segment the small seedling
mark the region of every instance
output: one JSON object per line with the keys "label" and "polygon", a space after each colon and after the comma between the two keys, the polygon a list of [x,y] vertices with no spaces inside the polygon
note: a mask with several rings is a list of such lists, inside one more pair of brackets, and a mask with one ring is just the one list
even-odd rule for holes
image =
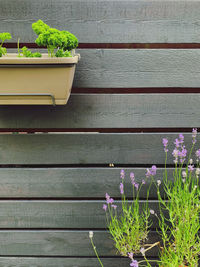
{"label": "small seedling", "polygon": [[25,45],[21,50],[20,47],[19,43],[20,39],[18,39],[18,57],[26,57],[30,58],[37,57],[42,57],[42,55],[38,52],[32,53]]}

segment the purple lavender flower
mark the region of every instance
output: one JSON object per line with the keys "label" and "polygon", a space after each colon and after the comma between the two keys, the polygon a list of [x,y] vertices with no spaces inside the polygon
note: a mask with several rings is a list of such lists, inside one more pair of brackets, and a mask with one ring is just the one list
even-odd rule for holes
{"label": "purple lavender flower", "polygon": [[196,151],[196,156],[199,160],[200,159],[200,149]]}
{"label": "purple lavender flower", "polygon": [[162,143],[163,141],[164,151],[167,152],[168,152],[167,145],[168,147],[168,139],[167,138],[163,138]]}
{"label": "purple lavender flower", "polygon": [[128,257],[132,260],[133,260],[133,252],[129,252],[131,253],[128,253]]}
{"label": "purple lavender flower", "polygon": [[142,183],[142,184],[146,184],[145,180],[143,178]]}
{"label": "purple lavender flower", "polygon": [[117,209],[117,205],[111,205],[111,207],[112,207],[116,210]]}
{"label": "purple lavender flower", "polygon": [[103,204],[103,208],[106,213],[107,207],[107,205],[105,204]]}
{"label": "purple lavender flower", "polygon": [[154,164],[150,170],[148,168],[146,173],[147,174],[145,174],[148,179],[150,176],[155,176],[156,174],[156,172],[157,168]]}
{"label": "purple lavender flower", "polygon": [[140,250],[141,253],[144,257],[145,255],[145,250],[143,246]]}
{"label": "purple lavender flower", "polygon": [[192,164],[188,165],[188,169],[191,173],[194,169],[194,165],[190,165]]}
{"label": "purple lavender flower", "polygon": [[192,133],[192,144],[194,145],[196,143],[197,129],[198,128],[193,128]]}
{"label": "purple lavender flower", "polygon": [[122,169],[120,173],[120,176],[122,180],[125,178],[125,171]]}
{"label": "purple lavender flower", "polygon": [[137,184],[136,182],[135,185],[134,185],[136,189],[137,191],[139,187],[139,186],[138,182]]}
{"label": "purple lavender flower", "polygon": [[157,168],[154,164],[151,169],[152,176],[156,175]]}
{"label": "purple lavender flower", "polygon": [[110,199],[110,195],[109,197],[108,193],[105,194],[106,201],[109,201]]}
{"label": "purple lavender flower", "polygon": [[106,193],[106,200],[107,204],[111,204],[115,201],[114,200],[113,198],[109,198],[111,197],[107,194],[109,193]]}
{"label": "purple lavender flower", "polygon": [[137,260],[133,260],[130,265],[132,267],[138,267],[139,265],[138,266],[138,261]]}
{"label": "purple lavender flower", "polygon": [[180,144],[183,144],[184,142],[184,138],[183,134],[179,134],[179,140]]}
{"label": "purple lavender flower", "polygon": [[123,194],[124,194],[124,188],[123,183],[120,183],[120,193]]}
{"label": "purple lavender flower", "polygon": [[151,175],[151,172],[148,168],[146,171],[146,174],[145,174],[148,179]]}
{"label": "purple lavender flower", "polygon": [[175,159],[174,158],[174,163],[178,163],[178,159],[179,151],[177,148],[175,148],[172,153],[172,155],[173,155]]}
{"label": "purple lavender flower", "polygon": [[114,199],[112,198],[110,198],[109,202],[111,205],[114,201]]}
{"label": "purple lavender flower", "polygon": [[175,139],[174,143],[177,149],[178,147],[179,149],[180,143],[179,139]]}
{"label": "purple lavender flower", "polygon": [[135,176],[133,172],[131,172],[130,175],[130,177],[132,185],[136,184],[135,183]]}
{"label": "purple lavender flower", "polygon": [[184,145],[183,145],[182,149],[183,150],[178,152],[178,156],[180,157],[180,161],[182,164],[185,160],[187,153],[187,151]]}

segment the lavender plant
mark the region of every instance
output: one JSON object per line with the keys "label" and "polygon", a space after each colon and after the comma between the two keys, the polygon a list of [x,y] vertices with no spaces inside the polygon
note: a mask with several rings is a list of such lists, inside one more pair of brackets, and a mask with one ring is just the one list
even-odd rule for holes
{"label": "lavender plant", "polygon": [[[103,209],[105,210],[106,214],[107,226],[110,233],[114,242],[115,246],[117,250],[120,255],[125,257],[129,257],[131,260],[130,266],[137,267],[144,262],[146,262],[148,266],[151,266],[145,255],[146,251],[158,244],[145,244],[148,239],[149,228],[151,223],[149,218],[151,214],[151,211],[148,207],[148,203],[147,201],[141,210],[139,207],[139,196],[142,186],[146,183],[144,179],[140,185],[136,182],[134,173],[130,173],[130,177],[132,186],[133,197],[133,201],[127,201],[124,190],[124,184],[125,174],[124,170],[121,170],[121,182],[119,187],[121,196],[121,204],[122,212],[117,212],[118,208],[113,199],[106,192],[106,204],[103,205]],[[156,166],[152,166],[152,169],[147,169],[146,178],[153,177],[156,173]],[[135,255],[139,254],[140,252],[144,256],[144,260],[138,261],[134,259]],[[149,191],[147,194],[147,198],[148,200]],[[102,267],[102,262],[99,261],[101,265]]]}
{"label": "lavender plant", "polygon": [[161,262],[159,266],[166,266],[168,267],[183,266],[198,267],[198,257],[200,254],[200,239],[199,235],[200,225],[199,219],[200,211],[200,195],[199,178],[200,170],[199,166],[200,154],[200,149],[196,151],[196,171],[191,156],[196,143],[197,129],[193,129],[192,136],[192,146],[188,156],[188,159],[186,163],[187,150],[184,144],[184,137],[181,133],[174,143],[175,147],[172,153],[173,157],[174,157],[175,169],[173,173],[173,182],[168,178],[168,174],[166,166],[168,150],[168,138],[163,139],[164,150],[166,154],[164,179],[163,180],[163,185],[165,193],[165,198],[161,196],[160,190],[158,186],[158,198],[160,205],[160,216],[159,223],[162,234],[161,235],[163,243],[163,248],[160,254],[160,260]]}
{"label": "lavender plant", "polygon": [[[133,255],[139,253],[142,247],[147,239],[149,226],[149,219],[150,213],[147,205],[141,213],[139,210],[139,192],[141,188],[138,183],[135,182],[135,178],[133,173],[130,174],[131,179],[133,188],[133,197],[134,201],[130,204],[126,199],[124,191],[124,179],[125,175],[122,169],[121,174],[122,180],[120,184],[120,191],[122,198],[122,214],[117,215],[117,207],[114,203],[114,200],[106,193],[106,204],[103,205],[103,209],[106,211],[107,225],[110,233],[115,243],[116,248],[121,255],[125,257],[129,257],[133,260]],[[136,262],[135,264],[131,266],[136,266]]]}
{"label": "lavender plant", "polygon": [[[151,266],[151,261],[146,258],[146,252],[153,247],[160,244],[160,241],[153,244],[146,244],[150,224],[150,214],[156,216],[159,222],[159,231],[162,241],[162,246],[160,249],[160,259],[156,262],[159,267],[198,267],[198,261],[200,254],[200,238],[199,234],[200,230],[200,188],[199,184],[200,166],[200,149],[196,150],[196,164],[193,164],[192,156],[195,148],[197,133],[196,127],[192,132],[192,143],[191,150],[188,152],[184,144],[184,137],[181,133],[174,141],[175,147],[172,152],[175,166],[173,176],[168,176],[167,160],[168,152],[168,138],[163,139],[164,150],[166,155],[163,180],[155,180],[156,168],[154,164],[151,169],[147,169],[146,176],[156,187],[157,191],[159,206],[159,214],[157,215],[154,210],[148,209],[148,200],[149,190],[147,194],[147,204],[141,209],[139,209],[139,194],[142,187],[145,183],[144,179],[141,185],[136,183],[134,173],[130,174],[131,181],[133,189],[133,201],[127,201],[124,191],[124,185],[125,173],[122,169],[121,174],[120,192],[122,197],[121,206],[122,204],[122,212],[117,212],[118,208],[113,199],[106,192],[106,204],[102,205],[106,213],[107,225],[117,250],[121,256],[129,257],[131,260],[130,266],[134,267],[143,266],[146,260],[147,266]],[[145,259],[138,262],[134,257],[141,252]],[[160,184],[164,190],[164,196],[161,192]],[[96,255],[98,255],[93,242],[92,242]],[[101,267],[103,265],[98,256]]]}

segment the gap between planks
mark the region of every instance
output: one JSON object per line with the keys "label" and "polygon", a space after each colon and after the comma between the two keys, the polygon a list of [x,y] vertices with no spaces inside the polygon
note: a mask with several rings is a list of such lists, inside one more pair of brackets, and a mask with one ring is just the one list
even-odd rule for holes
{"label": "gap between planks", "polygon": [[187,87],[183,88],[183,87],[172,88],[156,87],[148,87],[144,88],[72,88],[72,94],[159,94],[179,94],[186,93],[184,94],[195,93],[200,93],[200,88],[194,88],[196,87],[191,88]]}
{"label": "gap between planks", "polygon": [[[193,128],[58,128],[27,128],[1,128],[0,131],[0,135],[9,134],[86,134],[84,133],[89,134],[114,133],[165,133],[191,133]],[[200,128],[197,127],[198,133],[200,130]]]}
{"label": "gap between planks", "polygon": [[[78,49],[200,49],[200,43],[79,43]],[[22,46],[27,46],[28,48],[32,48],[37,49],[39,49],[37,48],[43,49],[47,47],[39,47],[34,43],[20,43],[20,48],[24,47]],[[17,48],[17,43],[6,43],[5,42],[4,47],[9,48]]]}

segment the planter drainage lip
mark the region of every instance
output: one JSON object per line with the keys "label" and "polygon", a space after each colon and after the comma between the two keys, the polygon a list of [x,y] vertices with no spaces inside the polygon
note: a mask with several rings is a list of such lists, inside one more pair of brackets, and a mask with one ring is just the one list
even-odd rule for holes
{"label": "planter drainage lip", "polygon": [[18,57],[18,54],[11,53],[4,56],[3,55],[0,59],[0,65],[24,65],[59,65],[57,66],[62,65],[64,66],[77,64],[80,58],[80,56],[79,54],[75,54],[75,56],[71,57],[60,57],[62,58],[54,57],[48,57],[48,54],[42,54],[42,57],[40,58],[32,58]]}

